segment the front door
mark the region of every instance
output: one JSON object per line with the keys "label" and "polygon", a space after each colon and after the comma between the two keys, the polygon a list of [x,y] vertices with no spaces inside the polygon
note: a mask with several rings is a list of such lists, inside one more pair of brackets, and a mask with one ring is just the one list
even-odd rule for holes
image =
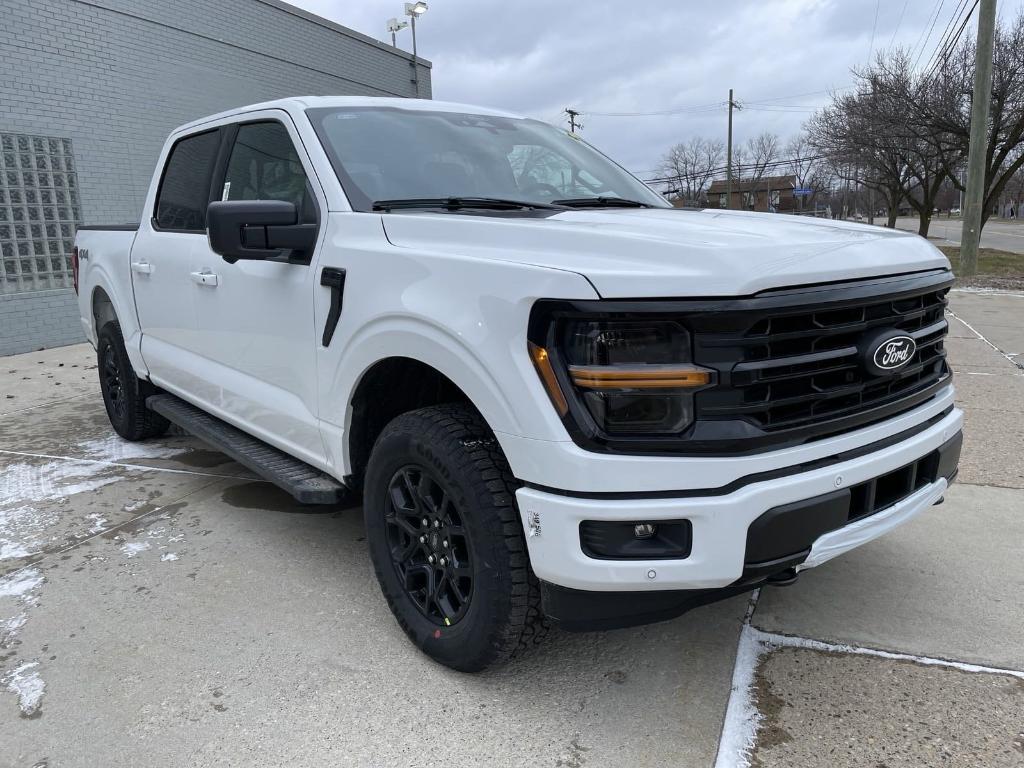
{"label": "front door", "polygon": [[[315,271],[317,253],[300,258],[289,252],[268,260],[240,260],[230,264],[211,250],[207,242],[192,252],[190,276],[193,281],[197,325],[196,350],[206,360],[205,375],[195,392],[208,409],[247,431],[315,465],[323,466],[325,453],[317,419],[316,351],[318,338],[314,324],[313,301],[317,286]],[[247,122],[226,127],[228,144],[213,188],[221,200],[282,200],[295,203],[301,223],[316,223],[326,206],[312,186],[308,160],[287,113],[276,111],[248,117]]]}
{"label": "front door", "polygon": [[136,306],[143,333],[141,351],[153,381],[159,385],[191,399],[190,394],[202,376],[203,360],[197,355],[196,340],[200,333],[195,316],[195,287],[190,278],[191,266],[196,251],[207,250],[206,212],[222,137],[221,129],[212,129],[185,136],[174,143],[167,155],[153,210],[145,212],[131,250],[130,266]]}

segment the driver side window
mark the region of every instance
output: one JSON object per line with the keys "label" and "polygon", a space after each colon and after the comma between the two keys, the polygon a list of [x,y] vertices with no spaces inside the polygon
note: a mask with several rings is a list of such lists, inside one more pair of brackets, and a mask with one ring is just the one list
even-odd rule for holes
{"label": "driver side window", "polygon": [[274,121],[239,125],[226,171],[221,196],[221,200],[278,200],[295,203],[300,223],[316,223],[316,210],[311,188],[290,136],[282,124]]}

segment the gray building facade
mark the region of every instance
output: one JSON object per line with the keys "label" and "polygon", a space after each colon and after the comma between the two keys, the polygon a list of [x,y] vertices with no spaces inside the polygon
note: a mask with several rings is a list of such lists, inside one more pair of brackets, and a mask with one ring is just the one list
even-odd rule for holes
{"label": "gray building facade", "polygon": [[430,63],[420,59],[414,64],[411,54],[275,0],[0,0],[0,333],[0,356],[82,341],[71,277],[71,250],[77,225],[137,222],[159,150],[171,128],[198,117],[245,104],[294,95],[368,95],[416,97],[414,66],[418,75],[420,98],[431,98]]}

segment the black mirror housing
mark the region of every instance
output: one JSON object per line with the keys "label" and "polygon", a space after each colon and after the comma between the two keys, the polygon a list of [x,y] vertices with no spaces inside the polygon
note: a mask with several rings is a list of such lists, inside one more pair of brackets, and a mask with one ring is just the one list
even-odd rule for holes
{"label": "black mirror housing", "polygon": [[297,207],[292,202],[273,200],[241,200],[237,201],[215,201],[210,203],[207,210],[207,231],[211,249],[222,256],[227,262],[232,263],[240,259],[261,260],[278,257],[290,251],[290,258],[308,258],[316,243],[317,228],[316,224],[299,224]]}

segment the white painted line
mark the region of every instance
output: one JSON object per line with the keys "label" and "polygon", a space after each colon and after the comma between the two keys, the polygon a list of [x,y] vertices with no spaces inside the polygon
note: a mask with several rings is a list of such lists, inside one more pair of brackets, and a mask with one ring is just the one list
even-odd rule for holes
{"label": "white painted line", "polygon": [[970,673],[1004,675],[1024,680],[1024,671],[980,665],[966,662],[888,651],[866,647],[821,641],[808,638],[766,632],[750,626],[755,641],[759,643],[767,650],[779,647],[791,647],[830,653],[860,655],[900,661],[908,661],[923,665],[944,667]]}
{"label": "white painted line", "polygon": [[5,417],[32,410],[70,401],[95,394],[96,393],[86,392],[66,398],[48,401],[39,404],[18,409],[11,411],[0,412],[0,416]]}
{"label": "white painted line", "polygon": [[763,717],[758,708],[753,694],[755,677],[763,656],[772,650],[787,647],[830,653],[867,656],[889,660],[906,661],[927,666],[935,666],[969,673],[1002,675],[1024,680],[1024,671],[980,665],[972,663],[817,640],[763,631],[750,624],[760,591],[753,592],[739,635],[730,692],[714,768],[749,768],[751,755]]}
{"label": "white painted line", "polygon": [[946,312],[951,316],[961,323],[981,340],[1006,359],[1013,365],[1018,368],[1024,368],[1024,365],[1014,360],[1012,355],[1009,355],[989,340],[965,320],[957,315],[951,310],[947,308]]}
{"label": "white painted line", "polygon": [[43,459],[58,460],[73,462],[95,464],[118,467],[137,470],[163,472],[217,478],[240,479],[266,481],[248,475],[202,472],[192,470],[176,469],[93,459],[88,459],[47,454],[13,451],[0,449],[1,454]]}

